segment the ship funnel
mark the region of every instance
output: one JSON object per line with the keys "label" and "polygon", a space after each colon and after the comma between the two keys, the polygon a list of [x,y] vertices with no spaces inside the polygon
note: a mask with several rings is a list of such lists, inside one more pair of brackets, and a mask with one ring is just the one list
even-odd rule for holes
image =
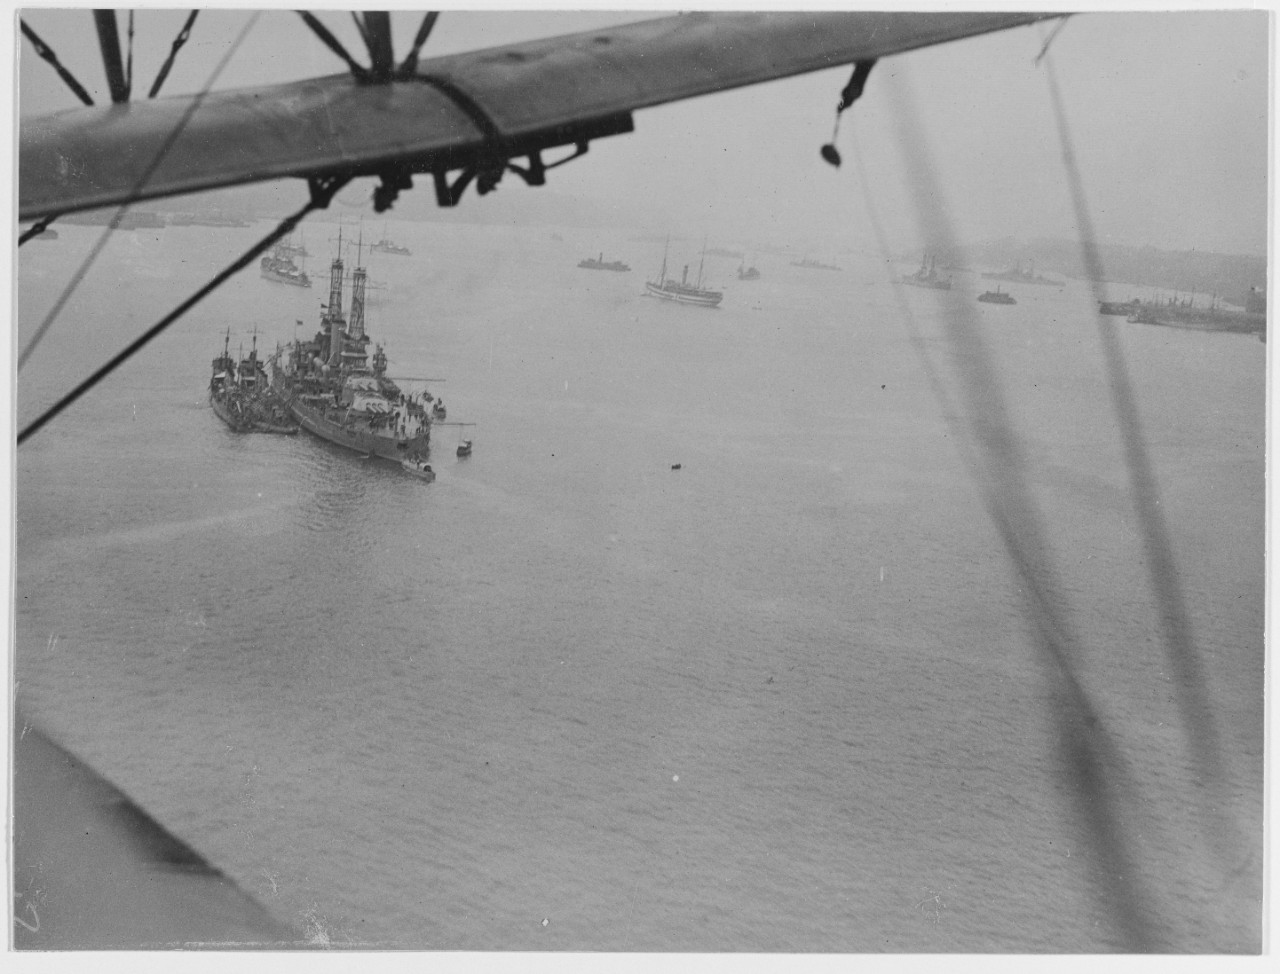
{"label": "ship funnel", "polygon": [[682,276],[682,284],[687,284],[687,279],[688,265],[684,265]]}

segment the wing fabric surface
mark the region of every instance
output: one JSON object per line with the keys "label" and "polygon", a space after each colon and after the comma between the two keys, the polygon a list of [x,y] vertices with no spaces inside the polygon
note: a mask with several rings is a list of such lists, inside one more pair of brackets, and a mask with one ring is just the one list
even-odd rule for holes
{"label": "wing fabric surface", "polygon": [[[360,84],[348,74],[277,85],[66,111],[21,121],[19,165],[19,218],[23,220],[287,176],[373,175],[395,165],[416,172],[443,172],[631,130],[629,112],[642,108],[1019,26],[1057,15],[1045,13],[772,13],[691,14],[420,61],[415,76],[385,84]],[[176,139],[172,134],[188,111],[191,116]]]}

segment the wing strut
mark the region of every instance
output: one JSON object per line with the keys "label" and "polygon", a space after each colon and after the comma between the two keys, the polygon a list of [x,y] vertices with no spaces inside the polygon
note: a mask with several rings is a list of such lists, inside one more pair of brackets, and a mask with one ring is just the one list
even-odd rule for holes
{"label": "wing strut", "polygon": [[121,58],[119,37],[115,10],[99,9],[93,12],[106,74],[113,103],[120,104],[128,101],[130,93]]}

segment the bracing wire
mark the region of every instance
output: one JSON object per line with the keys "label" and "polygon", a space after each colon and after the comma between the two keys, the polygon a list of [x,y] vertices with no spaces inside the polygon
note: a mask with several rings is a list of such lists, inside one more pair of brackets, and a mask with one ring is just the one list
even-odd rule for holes
{"label": "bracing wire", "polygon": [[399,68],[399,73],[403,76],[411,74],[416,70],[420,51],[427,40],[439,15],[439,12],[426,12],[415,37],[411,49]]}
{"label": "bracing wire", "polygon": [[84,88],[65,66],[61,64],[55,53],[30,27],[25,20],[20,20],[21,32],[27,37],[40,57],[52,66],[59,76],[85,105],[91,106],[95,103]]}
{"label": "bracing wire", "polygon": [[103,379],[215,289],[265,251],[280,238],[291,232],[309,212],[327,205],[330,196],[347,180],[343,179],[332,186],[323,194],[316,196],[211,280],[203,287],[140,336],[22,430],[16,440],[19,446],[60,413],[99,383]]}
{"label": "bracing wire", "polygon": [[44,232],[56,218],[57,216],[51,215],[35,223],[26,231],[19,236],[18,242],[18,246],[22,246],[26,242]]}
{"label": "bracing wire", "polygon": [[[945,392],[939,397],[962,454],[1017,577],[1024,598],[1023,609],[1049,676],[1055,705],[1055,730],[1062,772],[1072,780],[1076,814],[1093,846],[1092,864],[1096,887],[1103,891],[1116,933],[1130,950],[1153,950],[1165,939],[1151,895],[1137,877],[1136,863],[1120,822],[1120,808],[1128,775],[1124,759],[1075,669],[1080,644],[1060,599],[1044,520],[1031,494],[1023,452],[1016,436],[1000,379],[972,309],[960,304],[948,318],[955,372],[960,381],[960,402],[968,418],[967,428],[951,415]],[[914,102],[895,85],[892,90],[900,140],[920,163],[914,172],[918,218],[938,244],[953,247],[955,236],[944,208],[932,156],[916,115]],[[912,341],[935,395],[942,389],[941,378],[918,341]]]}
{"label": "bracing wire", "polygon": [[334,53],[344,61],[353,75],[359,80],[367,80],[369,76],[369,71],[353,59],[341,43],[314,15],[307,11],[298,11],[299,15],[316,36]]}
{"label": "bracing wire", "polygon": [[[1205,784],[1221,785],[1226,757],[1222,751],[1206,688],[1206,676],[1195,645],[1192,626],[1160,500],[1160,492],[1146,446],[1143,426],[1124,353],[1114,330],[1100,314],[1095,315],[1114,411],[1122,441],[1136,516],[1140,524],[1149,581],[1156,600],[1163,645],[1176,677],[1178,705],[1198,776]],[[1106,297],[1101,283],[1105,278],[1090,210],[1085,196],[1069,126],[1051,58],[1045,58],[1046,77],[1061,145],[1063,162],[1080,233],[1081,253],[1096,309]],[[1208,836],[1227,869],[1235,869],[1246,854],[1237,827],[1231,817],[1219,811],[1211,815],[1216,821]]]}
{"label": "bracing wire", "polygon": [[192,9],[184,25],[171,45],[171,49],[156,78],[148,94],[148,99],[154,99],[158,94],[172,67],[179,51],[189,38],[191,29],[199,11]]}
{"label": "bracing wire", "polygon": [[230,60],[260,16],[261,11],[253,13],[210,75],[202,89],[193,99],[131,191],[128,200],[121,205],[86,257],[63,290],[27,345],[20,354],[18,364],[19,372],[34,351],[84,277],[97,259],[120,220],[162,162]]}

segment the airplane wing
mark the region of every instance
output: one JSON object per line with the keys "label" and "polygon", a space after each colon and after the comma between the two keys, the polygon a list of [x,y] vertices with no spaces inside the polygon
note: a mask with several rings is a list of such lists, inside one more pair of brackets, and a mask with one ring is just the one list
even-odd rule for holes
{"label": "airplane wing", "polygon": [[434,173],[443,204],[440,177],[453,170],[499,173],[506,161],[530,155],[531,182],[541,182],[541,161],[532,155],[556,146],[584,147],[591,139],[631,131],[633,110],[834,66],[845,65],[1060,16],[1048,13],[760,12],[715,14],[697,13],[420,61],[413,76],[382,83],[361,83],[348,74],[272,86],[70,110],[21,121],[19,159],[19,219],[27,221],[75,211],[276,178],[380,175],[401,185],[408,173]]}
{"label": "airplane wing", "polygon": [[286,926],[192,848],[173,836],[110,782],[15,714],[13,745],[13,816],[14,948],[18,950],[105,949],[151,947],[252,947],[307,946],[303,933]]}

